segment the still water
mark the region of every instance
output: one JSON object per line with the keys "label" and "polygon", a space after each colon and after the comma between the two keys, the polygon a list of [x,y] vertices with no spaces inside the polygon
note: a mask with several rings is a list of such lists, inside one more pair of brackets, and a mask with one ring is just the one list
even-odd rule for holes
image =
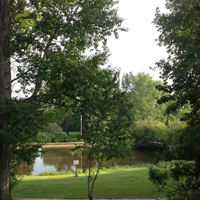
{"label": "still water", "polygon": [[[24,164],[20,164],[18,168],[18,172],[19,174],[28,175],[36,175],[47,170],[56,171],[54,170],[63,171],[69,170],[73,171],[77,168],[82,168],[87,167],[86,156],[84,152],[80,149],[79,149],[74,152],[71,150],[74,148],[44,148],[46,149],[41,149],[45,151],[45,152],[40,154],[40,156],[36,158],[33,164],[31,165]],[[154,161],[155,157],[155,156],[144,151],[133,150],[129,150],[125,152],[125,157],[124,159],[120,158],[111,160],[107,163],[108,167],[111,167],[116,165],[121,166],[127,165],[134,166],[140,166],[148,163],[152,163]],[[78,166],[73,165],[73,160],[79,160],[79,165],[76,165]],[[95,167],[96,163],[94,163]]]}

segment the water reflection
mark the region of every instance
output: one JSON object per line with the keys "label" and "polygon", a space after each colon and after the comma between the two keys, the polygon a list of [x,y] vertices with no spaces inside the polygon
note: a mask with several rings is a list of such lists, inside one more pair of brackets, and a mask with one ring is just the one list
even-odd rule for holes
{"label": "water reflection", "polygon": [[[72,148],[44,148],[46,149],[42,149],[45,153],[41,153],[40,157],[37,157],[32,165],[22,164],[20,164],[18,168],[18,172],[19,174],[28,175],[35,175],[40,173],[46,170],[50,170],[54,171],[56,170],[61,171],[70,170],[74,171],[77,167],[73,165],[73,160],[79,160],[79,165],[76,166],[79,168],[87,167],[86,156],[84,152],[80,149],[79,149],[74,152],[73,153]],[[150,155],[148,155],[142,151],[130,150],[126,152],[125,153],[125,157],[124,159],[120,158],[109,161],[107,164],[110,167],[117,165],[121,166],[128,165],[140,166],[147,163],[152,163],[154,160],[154,156]],[[97,165],[96,164],[95,162],[93,166]]]}

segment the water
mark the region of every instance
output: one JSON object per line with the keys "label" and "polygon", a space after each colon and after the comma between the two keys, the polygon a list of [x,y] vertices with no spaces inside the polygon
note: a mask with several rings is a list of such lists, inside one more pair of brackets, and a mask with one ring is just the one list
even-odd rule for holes
{"label": "water", "polygon": [[[40,157],[37,157],[32,165],[22,164],[21,163],[18,167],[18,172],[19,174],[28,175],[36,175],[47,170],[56,171],[54,170],[63,171],[69,170],[73,171],[77,168],[82,168],[87,167],[86,157],[85,152],[79,149],[74,152],[73,153],[72,148],[46,148],[44,149],[45,153],[41,153]],[[125,152],[125,157],[124,159],[120,158],[112,160],[107,163],[108,167],[112,167],[116,165],[123,166],[127,165],[134,166],[138,166],[138,167],[148,163],[152,163],[156,157],[151,154],[148,154],[144,151],[133,150],[129,150]],[[73,160],[79,160],[79,165],[76,166],[73,164]],[[97,165],[97,163],[93,163],[93,166]]]}

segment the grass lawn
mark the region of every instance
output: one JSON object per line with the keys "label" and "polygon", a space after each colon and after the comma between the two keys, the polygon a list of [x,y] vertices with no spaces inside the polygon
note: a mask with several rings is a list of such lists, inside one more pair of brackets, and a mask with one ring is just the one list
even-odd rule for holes
{"label": "grass lawn", "polygon": [[[65,141],[63,142],[79,142],[81,141],[77,139],[77,134],[79,134],[79,132],[71,132],[69,133],[70,137],[68,136],[66,132],[61,132],[60,134],[56,134],[55,142],[57,143]],[[48,140],[47,141],[43,133],[38,133],[37,138],[37,140],[43,143],[51,143],[51,140],[50,139]]]}
{"label": "grass lawn", "polygon": [[[153,198],[164,197],[166,196],[164,192],[158,192],[157,188],[148,180],[148,168],[139,168],[125,167],[121,168],[119,167],[117,168],[101,170],[99,175],[96,181],[93,194],[94,198],[133,198]],[[44,176],[24,176],[23,180],[13,189],[12,194],[13,197],[36,198],[87,198],[87,180],[85,174],[80,174],[76,178],[73,173],[72,175],[66,175]]]}

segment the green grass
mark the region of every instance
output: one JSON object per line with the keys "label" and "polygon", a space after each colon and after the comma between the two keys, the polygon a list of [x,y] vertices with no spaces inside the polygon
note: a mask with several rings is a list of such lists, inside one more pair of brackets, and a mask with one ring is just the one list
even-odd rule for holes
{"label": "green grass", "polygon": [[[77,140],[77,134],[78,136],[79,132],[71,132],[69,133],[70,137],[68,136],[66,132],[61,132],[61,133],[56,135],[55,142],[57,143],[61,142],[65,139],[67,140],[64,142],[80,142],[80,140]],[[46,141],[46,139],[42,132],[40,132],[39,134],[38,132],[37,139],[37,140],[43,143],[51,143],[51,140],[50,139]]]}
{"label": "green grass", "polygon": [[[55,170],[55,171],[50,170],[46,170],[46,171],[40,173],[36,176],[50,176],[65,175],[72,175],[76,173],[72,171],[59,171]],[[82,174],[83,173],[81,169],[77,169],[77,174]]]}
{"label": "green grass", "polygon": [[[117,168],[101,170],[99,175],[96,181],[93,194],[94,198],[133,198],[153,198],[164,197],[166,196],[164,192],[158,192],[157,188],[148,180],[148,168],[139,168],[125,167],[121,168],[119,167]],[[73,173],[70,175],[40,176],[25,176],[23,180],[14,188],[12,192],[12,196],[18,198],[18,197],[29,198],[70,198],[87,198],[87,180],[85,174],[80,174],[76,178]]]}

